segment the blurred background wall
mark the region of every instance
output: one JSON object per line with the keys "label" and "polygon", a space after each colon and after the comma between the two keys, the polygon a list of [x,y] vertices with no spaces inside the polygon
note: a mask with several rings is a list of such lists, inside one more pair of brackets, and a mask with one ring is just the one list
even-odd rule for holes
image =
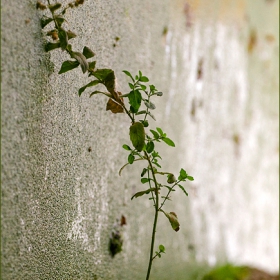
{"label": "blurred background wall", "polygon": [[[163,169],[176,173],[183,167],[196,180],[187,184],[188,198],[178,192],[165,210],[177,212],[182,228],[176,233],[171,229],[166,218],[160,216],[157,242],[166,246],[166,254],[154,264],[152,279],[199,279],[202,268],[227,262],[257,267],[272,273],[279,271],[279,78],[279,2],[275,0],[236,0],[150,1],[114,1],[88,0],[81,6],[66,13],[69,28],[79,35],[73,42],[73,48],[81,50],[85,44],[96,52],[97,68],[112,68],[117,75],[119,91],[128,92],[127,81],[122,69],[136,74],[140,69],[164,95],[157,100],[156,121],[151,127],[161,126],[176,143],[176,148],[158,147],[163,157]],[[57,50],[47,54],[43,50],[44,41],[39,22],[42,12],[36,11],[36,1],[3,0],[1,4],[1,40],[2,100],[1,176],[2,182],[1,211],[2,279],[143,279],[146,272],[153,214],[150,203],[141,197],[131,202],[130,197],[139,190],[139,173],[135,165],[128,167],[119,178],[118,170],[126,161],[127,155],[120,145],[129,143],[128,130],[129,120],[123,115],[114,115],[105,111],[106,101],[102,96],[78,97],[77,90],[89,81],[78,69],[58,76],[61,63],[69,57]],[[110,234],[123,215],[128,223],[121,228],[123,236],[123,251],[112,259],[108,249]]]}

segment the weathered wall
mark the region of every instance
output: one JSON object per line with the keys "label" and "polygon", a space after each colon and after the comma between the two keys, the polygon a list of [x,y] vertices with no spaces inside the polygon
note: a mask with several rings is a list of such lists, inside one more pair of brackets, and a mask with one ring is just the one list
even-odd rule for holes
{"label": "weathered wall", "polygon": [[[81,50],[85,44],[95,51],[98,67],[115,69],[120,91],[126,91],[126,77],[120,72],[125,69],[134,73],[140,69],[165,96],[157,104],[156,119],[178,146],[175,151],[162,149],[166,169],[176,172],[182,167],[195,177],[195,183],[188,185],[189,199],[179,195],[167,210],[174,210],[180,217],[181,229],[177,234],[170,228],[166,219],[160,219],[158,243],[166,245],[167,255],[155,263],[153,279],[187,279],[195,261],[213,263],[225,260],[258,265],[276,272],[278,255],[273,246],[278,240],[277,214],[273,216],[278,206],[277,194],[278,178],[278,138],[273,136],[278,127],[278,80],[276,76],[278,69],[278,29],[273,27],[278,22],[277,1],[261,1],[257,8],[251,1],[228,1],[228,5],[222,5],[222,1],[214,1],[211,10],[205,1],[189,1],[192,10],[184,9],[185,1],[100,1],[87,0],[85,4],[67,14],[70,28],[79,35],[73,42],[73,48]],[[59,51],[44,53],[38,12],[35,8],[35,1],[4,0],[2,4],[2,260],[2,279],[143,279],[146,271],[153,213],[145,199],[129,200],[138,188],[138,173],[132,165],[119,178],[117,169],[125,163],[127,154],[121,149],[121,144],[128,143],[128,119],[121,115],[113,115],[105,111],[106,102],[103,96],[77,97],[77,89],[89,81],[78,69],[62,75],[57,75],[61,63],[68,57]],[[123,227],[124,241],[123,252],[112,259],[108,251],[109,236],[115,222],[122,214],[127,218],[127,225]],[[258,30],[258,42],[248,54],[247,46],[251,27]],[[254,203],[258,197],[255,188],[267,198]],[[269,180],[260,174],[264,168],[269,175]],[[234,204],[239,206],[234,213]],[[168,32],[163,34],[165,26]],[[239,247],[237,240],[242,241]],[[266,246],[264,240],[269,240]]]}

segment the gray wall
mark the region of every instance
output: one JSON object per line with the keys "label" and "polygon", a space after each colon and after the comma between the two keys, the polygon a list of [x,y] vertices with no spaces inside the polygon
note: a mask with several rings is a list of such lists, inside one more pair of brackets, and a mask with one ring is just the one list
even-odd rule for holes
{"label": "gray wall", "polygon": [[[119,91],[128,91],[124,69],[136,74],[140,69],[164,95],[157,103],[156,122],[152,126],[161,126],[176,143],[176,150],[158,146],[166,160],[162,168],[177,173],[182,167],[195,177],[195,182],[187,184],[189,199],[178,193],[167,207],[167,211],[175,211],[180,217],[181,230],[175,234],[164,217],[160,216],[157,245],[164,244],[167,251],[163,258],[155,262],[152,279],[186,279],[203,271],[196,272],[196,267],[228,260],[262,266],[273,271],[278,270],[278,254],[273,247],[278,241],[277,215],[273,215],[278,206],[278,141],[273,132],[278,129],[278,83],[277,76],[279,51],[277,23],[276,4],[272,1],[256,6],[250,1],[237,1],[225,8],[220,1],[214,1],[210,11],[206,1],[190,1],[194,8],[190,14],[184,7],[186,1],[129,1],[88,1],[80,7],[67,13],[69,28],[79,35],[73,42],[73,48],[81,51],[85,44],[95,51],[98,68],[112,68],[117,75]],[[89,81],[78,69],[62,75],[57,74],[62,62],[68,58],[66,54],[56,50],[47,55],[43,49],[43,36],[39,23],[40,14],[35,7],[36,1],[3,0],[2,5],[2,180],[2,264],[1,279],[144,279],[148,257],[153,211],[149,202],[142,198],[131,201],[130,197],[139,189],[139,173],[135,165],[127,167],[120,178],[117,171],[126,161],[127,154],[120,146],[129,142],[128,130],[129,120],[125,115],[114,115],[105,111],[106,99],[102,96],[95,96],[89,99],[86,93],[78,98],[77,89]],[[110,232],[123,214],[127,220],[127,225],[123,226],[123,252],[112,258],[108,250]],[[246,46],[252,26],[258,30],[259,41],[253,52],[248,54]],[[202,78],[197,77],[200,59],[204,61]],[[266,194],[266,200],[257,201],[256,186],[258,191]],[[276,37],[274,41],[264,40],[267,33]],[[164,27],[168,27],[168,34],[163,34]],[[245,20],[246,12],[251,21]]]}

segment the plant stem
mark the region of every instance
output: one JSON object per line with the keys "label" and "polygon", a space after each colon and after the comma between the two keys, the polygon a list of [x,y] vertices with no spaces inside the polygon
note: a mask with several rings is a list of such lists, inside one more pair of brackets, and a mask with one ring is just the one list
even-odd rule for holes
{"label": "plant stem", "polygon": [[150,248],[150,252],[149,263],[146,278],[146,280],[148,280],[150,276],[150,273],[152,265],[153,258],[154,244],[156,231],[158,215],[158,205],[159,201],[158,192],[158,185],[153,168],[152,164],[150,160],[146,151],[144,152],[146,157],[149,163],[154,181],[155,187],[156,188],[155,193],[155,206],[154,204],[155,209],[155,213],[153,227],[151,244]]}

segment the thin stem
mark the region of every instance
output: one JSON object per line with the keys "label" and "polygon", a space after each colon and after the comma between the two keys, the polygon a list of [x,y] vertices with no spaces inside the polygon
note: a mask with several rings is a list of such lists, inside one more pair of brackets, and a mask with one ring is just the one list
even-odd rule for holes
{"label": "thin stem", "polygon": [[159,201],[158,192],[158,185],[153,168],[152,164],[150,160],[146,151],[145,150],[145,154],[149,163],[154,181],[155,186],[156,190],[155,191],[155,206],[154,204],[155,209],[155,213],[153,227],[151,243],[150,250],[150,255],[148,268],[146,278],[146,280],[148,280],[150,276],[150,273],[152,265],[153,258],[154,244],[156,231],[158,215],[158,205]]}
{"label": "thin stem", "polygon": [[181,181],[180,180],[176,182],[169,190],[166,196],[161,204],[161,205],[158,209],[158,211],[162,211],[161,208],[162,208],[164,204],[167,199],[167,198],[176,185],[178,185]]}

